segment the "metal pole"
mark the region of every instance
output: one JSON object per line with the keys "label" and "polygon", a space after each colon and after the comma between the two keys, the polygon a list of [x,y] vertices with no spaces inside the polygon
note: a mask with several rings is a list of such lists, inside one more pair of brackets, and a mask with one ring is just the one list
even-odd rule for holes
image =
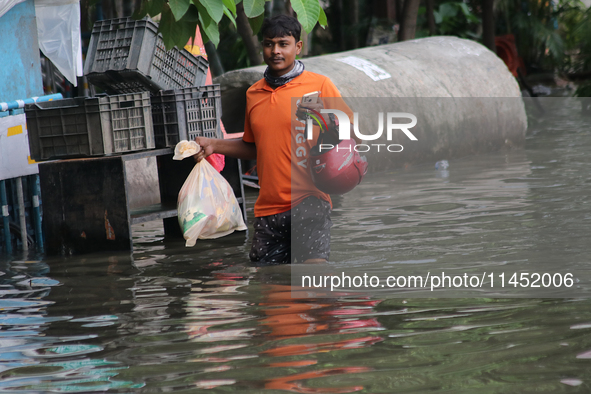
{"label": "metal pole", "polygon": [[22,181],[21,177],[16,178],[17,200],[18,198],[19,215],[21,231],[21,238],[23,252],[28,250],[27,236],[26,221],[24,201]]}
{"label": "metal pole", "polygon": [[33,103],[50,101],[62,99],[63,97],[61,93],[47,95],[45,96],[28,98],[23,100],[18,100],[7,102],[0,102],[0,117],[9,116],[8,111],[24,108],[26,104],[31,104]]}
{"label": "metal pole", "polygon": [[35,228],[35,236],[36,242],[40,251],[43,252],[43,239],[42,232],[41,219],[39,199],[40,198],[39,175],[33,175],[33,193],[32,199],[33,213]]}
{"label": "metal pole", "polygon": [[0,196],[1,210],[3,221],[4,235],[4,239],[5,249],[7,254],[11,254],[12,250],[11,237],[9,223],[9,216],[6,191],[5,180],[0,180]]}

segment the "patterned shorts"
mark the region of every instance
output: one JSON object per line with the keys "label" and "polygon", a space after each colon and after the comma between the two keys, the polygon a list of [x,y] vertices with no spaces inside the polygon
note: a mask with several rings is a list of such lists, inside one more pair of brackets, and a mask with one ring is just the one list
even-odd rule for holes
{"label": "patterned shorts", "polygon": [[249,256],[252,262],[260,266],[292,263],[296,261],[301,263],[309,259],[323,259],[328,260],[330,253],[330,230],[332,223],[330,216],[331,210],[330,203],[315,197],[308,197],[290,211],[264,217],[256,217],[254,223],[254,234],[252,246]]}

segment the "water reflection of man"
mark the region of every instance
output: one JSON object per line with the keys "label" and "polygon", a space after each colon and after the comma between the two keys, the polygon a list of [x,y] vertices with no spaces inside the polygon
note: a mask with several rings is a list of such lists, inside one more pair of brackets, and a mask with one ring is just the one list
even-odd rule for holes
{"label": "water reflection of man", "polygon": [[[224,384],[263,390],[280,390],[304,393],[344,393],[362,390],[363,375],[359,377],[360,384],[345,383],[341,385],[327,387],[321,383],[310,385],[308,380],[338,375],[342,376],[371,371],[367,367],[349,364],[345,367],[326,365],[323,355],[327,353],[367,348],[384,339],[368,332],[382,328],[375,315],[375,308],[381,300],[364,299],[358,296],[353,299],[340,298],[293,298],[293,291],[301,291],[290,287],[288,270],[282,272],[269,267],[253,268],[243,271],[236,267],[228,267],[209,274],[213,280],[199,283],[199,291],[193,291],[186,299],[187,312],[186,327],[190,342],[203,344],[203,348],[196,349],[196,356],[193,362],[204,363],[203,369],[210,373],[227,371],[237,367],[241,361],[249,359],[258,360],[262,375],[251,380],[226,379],[209,375],[195,382],[198,388],[213,388]],[[258,301],[251,305],[252,298],[243,295],[251,293]],[[300,295],[304,297],[306,293],[302,288]],[[257,327],[253,330],[253,316]]]}
{"label": "water reflection of man", "polygon": [[[260,320],[265,337],[274,345],[262,351],[260,356],[271,356],[279,359],[267,365],[274,368],[302,368],[318,364],[318,354],[330,352],[366,348],[384,339],[375,335],[353,335],[369,329],[377,329],[382,327],[376,318],[371,316],[379,300],[365,300],[292,298],[299,290],[287,285],[273,284],[265,284],[262,288],[263,301],[258,304],[266,317]],[[307,370],[300,373],[277,376],[266,380],[264,387],[268,389],[291,391],[305,393],[345,393],[362,390],[364,386],[310,387],[304,384],[306,380],[337,375],[347,375],[367,372],[371,369],[360,366],[352,366],[340,368],[319,366],[313,370]],[[325,341],[318,341],[316,335],[322,335]],[[344,334],[343,338],[339,338],[339,334]],[[295,337],[301,340],[294,341]]]}

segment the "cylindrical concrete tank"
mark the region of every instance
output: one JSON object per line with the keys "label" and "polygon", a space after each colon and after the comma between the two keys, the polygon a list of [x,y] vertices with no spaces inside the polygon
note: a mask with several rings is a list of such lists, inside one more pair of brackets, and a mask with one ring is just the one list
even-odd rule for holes
{"label": "cylindrical concrete tank", "polygon": [[[329,76],[354,112],[358,112],[359,130],[366,135],[375,134],[378,129],[379,114],[384,113],[384,131],[381,138],[371,141],[367,156],[372,170],[390,169],[405,164],[458,157],[495,150],[505,146],[519,146],[524,142],[527,120],[518,84],[501,59],[483,46],[473,41],[451,37],[432,37],[372,47],[329,55],[303,59],[306,70]],[[231,71],[219,77],[214,81],[221,84],[224,125],[229,133],[243,131],[246,89],[260,79],[266,66]],[[393,130],[390,141],[386,139],[387,112],[412,113],[417,117],[417,124],[410,130],[417,140],[411,140],[403,131]],[[402,148],[392,147],[390,152],[385,148],[394,144],[403,147],[401,152],[393,152]],[[407,123],[410,121],[396,118],[393,123]],[[380,147],[371,144],[385,144]]]}

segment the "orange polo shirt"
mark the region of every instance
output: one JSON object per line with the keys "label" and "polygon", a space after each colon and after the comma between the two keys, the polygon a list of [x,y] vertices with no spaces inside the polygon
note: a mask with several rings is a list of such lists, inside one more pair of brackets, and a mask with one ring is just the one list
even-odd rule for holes
{"label": "orange polo shirt", "polygon": [[[321,91],[320,97],[341,98],[339,91],[329,78],[315,73],[304,71],[301,75],[286,84],[274,89],[262,78],[248,89],[243,140],[250,143],[255,143],[257,150],[257,170],[261,192],[255,204],[255,216],[259,217],[272,215],[288,211],[310,195],[331,202],[329,195],[318,190],[313,183],[309,171],[309,152],[316,142],[319,128],[315,127],[314,139],[308,141],[305,137],[305,124],[295,118],[296,104],[304,94],[316,91]],[[350,109],[339,106],[349,114],[350,119],[353,119]],[[325,108],[329,108],[325,100]]]}

